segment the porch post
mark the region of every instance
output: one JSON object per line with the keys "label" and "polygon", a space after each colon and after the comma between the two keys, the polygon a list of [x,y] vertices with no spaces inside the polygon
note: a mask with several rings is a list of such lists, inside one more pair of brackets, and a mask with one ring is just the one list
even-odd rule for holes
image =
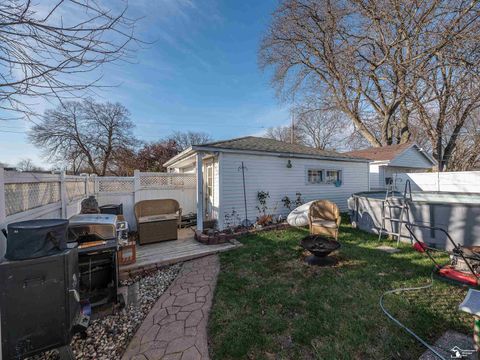
{"label": "porch post", "polygon": [[197,151],[196,156],[196,180],[197,190],[196,194],[197,210],[197,230],[203,231],[203,214],[204,216],[203,201],[204,198],[203,193],[203,154]]}

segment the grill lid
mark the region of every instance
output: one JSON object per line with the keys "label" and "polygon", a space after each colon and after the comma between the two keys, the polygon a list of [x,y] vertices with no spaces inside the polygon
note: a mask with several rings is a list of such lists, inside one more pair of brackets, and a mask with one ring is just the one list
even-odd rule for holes
{"label": "grill lid", "polygon": [[109,214],[79,214],[70,218],[69,231],[69,241],[80,241],[78,242],[97,240],[108,240],[117,239],[117,216]]}
{"label": "grill lid", "polygon": [[70,217],[70,225],[89,224],[94,224],[111,225],[116,226],[117,220],[117,216],[110,214],[80,214]]}

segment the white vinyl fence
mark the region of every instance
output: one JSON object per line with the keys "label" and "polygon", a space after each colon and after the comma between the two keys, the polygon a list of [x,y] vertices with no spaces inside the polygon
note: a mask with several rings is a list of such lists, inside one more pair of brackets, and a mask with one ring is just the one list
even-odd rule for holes
{"label": "white vinyl fence", "polygon": [[[123,204],[124,215],[129,223],[131,229],[135,230],[136,226],[133,209],[135,203],[141,200],[169,198],[175,199],[179,202],[184,214],[196,212],[196,183],[194,174],[148,173],[136,171],[133,177],[98,177],[93,175],[77,176],[71,176],[63,174],[46,174],[6,171],[0,167],[0,229],[13,222],[36,219],[49,218],[68,218],[80,212],[81,201],[90,195],[95,195],[100,206],[110,204]],[[5,238],[0,234],[0,259],[5,254]]]}
{"label": "white vinyl fence", "polygon": [[460,172],[441,172],[415,173],[395,174],[396,189],[403,190],[405,181],[409,179],[411,183],[413,191],[429,191],[452,192],[475,193],[480,193],[480,171],[464,171]]}
{"label": "white vinyl fence", "polygon": [[134,177],[95,177],[95,195],[100,206],[108,204],[117,204],[122,203],[125,216],[131,228],[136,229],[134,213],[134,204],[139,201],[153,199],[164,199],[168,198],[177,200],[182,208],[183,214],[192,213],[196,213],[196,179],[195,174],[155,173],[143,172],[135,171]]}

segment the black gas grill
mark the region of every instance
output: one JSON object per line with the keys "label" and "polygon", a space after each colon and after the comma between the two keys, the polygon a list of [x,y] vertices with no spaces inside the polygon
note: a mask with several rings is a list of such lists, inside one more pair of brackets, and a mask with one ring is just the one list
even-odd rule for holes
{"label": "black gas grill", "polygon": [[117,220],[117,216],[109,214],[81,214],[72,217],[69,224],[68,237],[69,242],[78,244],[80,282],[80,295],[82,299],[88,301],[92,307],[95,307],[116,301],[117,297],[118,283],[118,269],[117,254],[119,243],[119,232],[117,229],[121,226]]}
{"label": "black gas grill", "polygon": [[128,227],[126,223],[117,221],[117,215],[103,214],[83,214],[72,217],[69,221],[60,219],[36,220],[10,224],[7,231],[2,230],[7,237],[7,260],[0,262],[0,299],[2,346],[3,359],[21,359],[49,349],[60,347],[67,358],[72,356],[68,345],[75,330],[83,330],[88,324],[88,316],[84,315],[81,309],[83,303],[85,309],[112,302],[117,300],[118,272],[117,253],[120,239],[124,237]]}

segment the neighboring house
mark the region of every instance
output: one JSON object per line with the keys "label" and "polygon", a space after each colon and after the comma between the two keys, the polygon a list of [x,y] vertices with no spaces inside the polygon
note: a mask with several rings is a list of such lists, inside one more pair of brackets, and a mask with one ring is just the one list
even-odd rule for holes
{"label": "neighboring house", "polygon": [[[169,172],[196,173],[197,189],[197,228],[203,229],[203,220],[208,219],[217,219],[219,229],[236,224],[245,219],[245,201],[249,220],[254,221],[259,215],[257,193],[261,191],[268,192],[270,196],[267,202],[268,214],[288,214],[290,210],[285,207],[281,200],[287,195],[291,200],[293,209],[297,191],[304,202],[316,199],[326,199],[336,202],[342,210],[347,210],[347,199],[352,193],[368,190],[368,179],[369,165],[368,160],[347,155],[259,137],[248,136],[234,139],[193,146],[177,155],[164,164]],[[244,168],[245,180],[245,199],[243,186],[242,163]]]}
{"label": "neighboring house", "polygon": [[370,190],[380,189],[384,189],[387,182],[394,179],[395,174],[402,173],[424,172],[431,170],[436,165],[436,161],[426,152],[414,143],[401,144],[379,147],[375,147],[359,150],[347,152],[344,155],[366,158],[372,160],[370,164]]}

